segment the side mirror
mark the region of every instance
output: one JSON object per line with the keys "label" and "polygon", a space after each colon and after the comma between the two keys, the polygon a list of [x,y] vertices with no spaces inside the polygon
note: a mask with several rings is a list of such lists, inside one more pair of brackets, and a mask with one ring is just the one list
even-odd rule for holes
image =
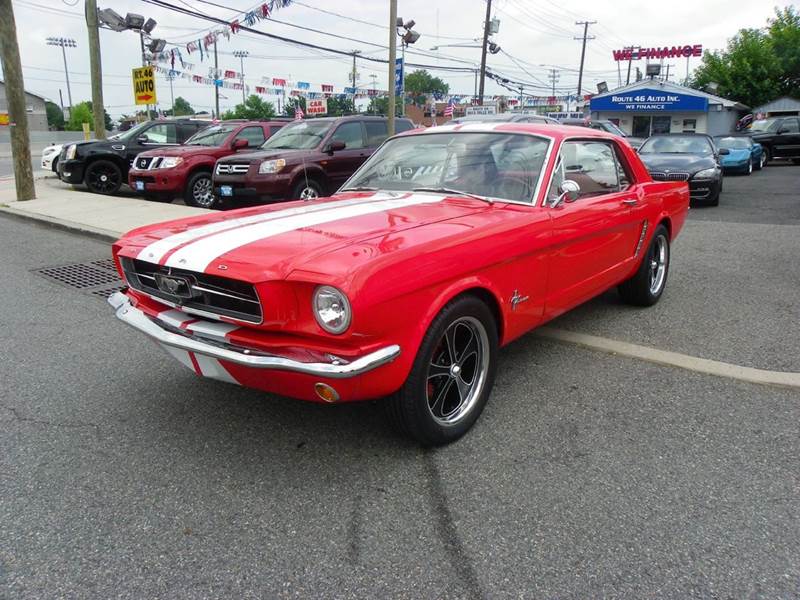
{"label": "side mirror", "polygon": [[241,138],[233,140],[232,149],[234,150],[238,150],[246,148],[250,147],[249,146],[249,141],[246,139]]}
{"label": "side mirror", "polygon": [[137,138],[137,142],[141,144],[145,144],[149,142],[149,138],[146,134],[142,134]]}
{"label": "side mirror", "polygon": [[790,130],[786,128],[781,128],[780,130],[779,128],[778,134],[783,134],[790,133]]}
{"label": "side mirror", "polygon": [[559,187],[559,196],[551,205],[552,209],[558,206],[563,202],[571,203],[577,200],[580,194],[580,187],[578,183],[573,180],[565,179]]}
{"label": "side mirror", "polygon": [[718,152],[720,156],[724,155],[728,155],[730,154],[730,150],[727,148],[720,148]]}
{"label": "side mirror", "polygon": [[333,154],[334,152],[344,150],[346,147],[346,143],[340,140],[335,140],[328,143],[325,147],[323,151],[329,154]]}

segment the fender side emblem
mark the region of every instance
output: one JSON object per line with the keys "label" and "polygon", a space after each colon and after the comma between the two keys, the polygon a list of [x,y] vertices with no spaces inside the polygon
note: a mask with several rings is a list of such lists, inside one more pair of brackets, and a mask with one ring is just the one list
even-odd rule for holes
{"label": "fender side emblem", "polygon": [[518,304],[529,300],[529,296],[520,296],[517,289],[515,289],[513,294],[510,300],[512,311],[516,310]]}

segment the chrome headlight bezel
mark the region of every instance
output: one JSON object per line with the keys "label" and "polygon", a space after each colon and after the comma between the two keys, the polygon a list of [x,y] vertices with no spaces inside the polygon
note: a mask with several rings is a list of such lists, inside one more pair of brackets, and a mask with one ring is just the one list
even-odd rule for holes
{"label": "chrome headlight bezel", "polygon": [[713,168],[704,169],[694,174],[692,178],[695,179],[713,179],[717,177],[720,171],[715,167],[711,167]]}
{"label": "chrome headlight bezel", "polygon": [[[327,285],[318,285],[314,291],[312,298],[312,311],[317,322],[324,331],[336,335],[340,335],[348,329],[352,320],[352,309],[346,294],[337,288]],[[329,314],[326,319],[325,313],[331,311],[341,316],[335,317]]]}
{"label": "chrome headlight bezel", "polygon": [[184,161],[183,157],[175,156],[166,156],[168,157],[163,157],[158,167],[160,169],[168,169],[177,167],[181,165]]}
{"label": "chrome headlight bezel", "polygon": [[75,158],[77,150],[77,145],[75,144],[71,144],[73,145],[68,146],[66,153],[66,159],[71,160]]}
{"label": "chrome headlight bezel", "polygon": [[265,160],[260,163],[258,171],[259,174],[272,174],[280,172],[285,166],[286,162],[284,159],[268,159],[270,160]]}

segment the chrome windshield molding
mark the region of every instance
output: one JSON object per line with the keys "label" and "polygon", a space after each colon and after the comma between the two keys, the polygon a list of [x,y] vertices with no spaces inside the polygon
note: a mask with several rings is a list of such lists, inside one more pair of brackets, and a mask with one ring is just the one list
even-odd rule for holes
{"label": "chrome windshield molding", "polygon": [[108,297],[108,303],[114,308],[116,317],[126,324],[164,345],[252,368],[287,371],[327,378],[339,379],[359,376],[396,359],[400,353],[400,345],[390,345],[363,356],[344,364],[338,359],[330,363],[306,363],[274,355],[266,355],[256,350],[251,351],[245,348],[218,345],[169,331],[150,318],[142,311],[132,306],[128,297],[123,292],[117,292]]}

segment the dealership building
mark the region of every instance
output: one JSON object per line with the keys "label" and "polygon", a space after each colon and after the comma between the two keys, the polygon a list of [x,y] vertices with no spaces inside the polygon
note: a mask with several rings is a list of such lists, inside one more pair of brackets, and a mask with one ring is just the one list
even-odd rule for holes
{"label": "dealership building", "polygon": [[722,135],[734,131],[737,120],[749,110],[746,105],[671,82],[654,79],[645,79],[623,87],[596,95],[590,99],[590,112],[592,120],[608,120],[613,122],[629,135],[636,137],[646,137],[658,133],[676,133],[689,132]]}

